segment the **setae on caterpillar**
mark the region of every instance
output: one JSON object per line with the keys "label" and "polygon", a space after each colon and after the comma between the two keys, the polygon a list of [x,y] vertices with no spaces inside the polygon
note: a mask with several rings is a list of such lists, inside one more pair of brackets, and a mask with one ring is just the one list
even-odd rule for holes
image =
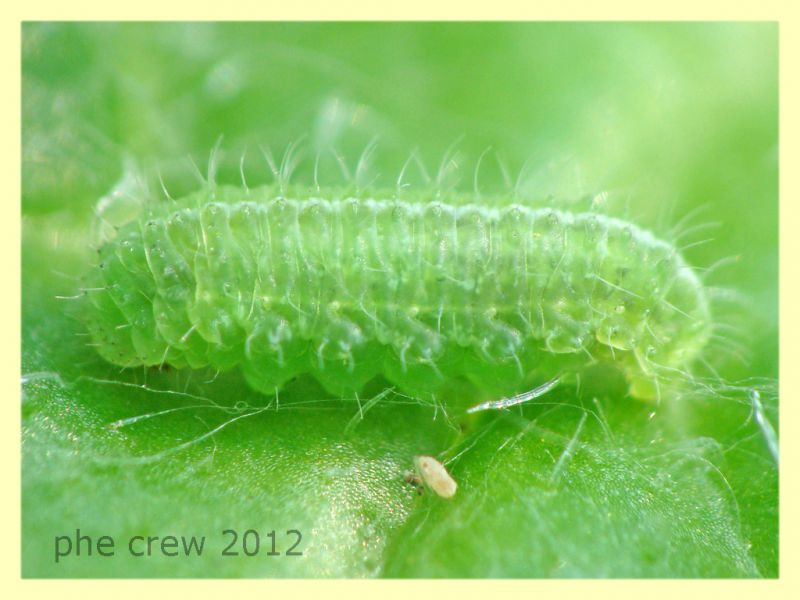
{"label": "setae on caterpillar", "polygon": [[412,395],[433,394],[454,377],[465,377],[489,398],[518,392],[523,386],[599,363],[613,365],[624,373],[634,398],[658,399],[660,383],[688,368],[710,338],[712,327],[707,291],[675,247],[631,223],[609,216],[511,204],[496,206],[454,196],[444,201],[421,197],[398,199],[389,194],[364,199],[333,190],[303,191],[274,186],[257,187],[207,186],[174,202],[148,202],[139,217],[120,227],[115,237],[100,247],[98,264],[90,271],[83,319],[102,357],[125,367],[163,365],[224,370],[238,367],[252,388],[271,395],[297,375],[310,372],[331,394],[353,394],[378,374]]}

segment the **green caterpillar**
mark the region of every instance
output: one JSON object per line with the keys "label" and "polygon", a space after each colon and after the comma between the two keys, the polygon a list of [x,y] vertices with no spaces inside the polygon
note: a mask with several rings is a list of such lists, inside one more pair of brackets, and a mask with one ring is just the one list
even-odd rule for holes
{"label": "green caterpillar", "polygon": [[492,206],[463,199],[363,199],[332,191],[284,194],[275,188],[206,187],[177,201],[149,203],[141,216],[118,229],[117,236],[99,249],[99,263],[89,275],[85,321],[102,357],[125,367],[163,365],[224,370],[239,367],[252,388],[271,395],[297,375],[310,372],[331,394],[354,394],[379,373],[407,394],[433,394],[454,377],[468,378],[486,397],[497,397],[524,389],[527,385],[600,362],[614,365],[626,375],[633,397],[656,398],[664,374],[686,370],[711,337],[712,323],[706,289],[675,248],[629,222],[595,213],[576,213],[512,204]]}

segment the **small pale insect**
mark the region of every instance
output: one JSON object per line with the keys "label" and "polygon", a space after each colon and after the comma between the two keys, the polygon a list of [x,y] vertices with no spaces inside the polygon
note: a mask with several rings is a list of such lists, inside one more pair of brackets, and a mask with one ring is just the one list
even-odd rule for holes
{"label": "small pale insect", "polygon": [[457,490],[457,483],[448,472],[443,464],[433,457],[424,455],[414,457],[414,464],[424,483],[439,496],[448,499],[453,497]]}

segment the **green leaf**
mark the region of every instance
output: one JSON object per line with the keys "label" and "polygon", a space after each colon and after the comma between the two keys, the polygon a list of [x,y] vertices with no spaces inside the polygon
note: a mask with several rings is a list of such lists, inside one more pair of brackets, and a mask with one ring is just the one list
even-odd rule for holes
{"label": "green leaf", "polygon": [[[777,429],[777,30],[770,24],[174,24],[26,24],[23,28],[23,119],[22,570],[25,577],[774,577],[778,576],[778,470],[767,443],[769,427]],[[190,152],[201,165],[220,133],[229,148],[243,148],[271,144],[276,153],[306,132],[313,143],[336,142],[353,167],[369,139],[379,136],[374,167],[392,186],[412,147],[432,172],[454,139],[466,134],[458,149],[476,159],[490,144],[513,172],[533,157],[528,194],[628,198],[627,217],[663,233],[706,202],[704,215],[684,227],[719,221],[720,228],[686,237],[687,256],[691,265],[710,265],[725,255],[736,257],[729,267],[703,276],[730,304],[714,308],[727,324],[706,357],[713,370],[690,395],[651,405],[631,400],[616,374],[599,370],[579,389],[564,385],[522,408],[464,419],[455,410],[468,392],[455,386],[450,404],[408,399],[376,380],[361,398],[330,398],[315,382],[300,378],[274,399],[250,391],[236,371],[121,370],[103,362],[90,346],[73,301],[96,244],[96,202],[115,188],[125,193],[126,161],[157,164],[171,193],[180,194],[192,172],[174,161]],[[452,501],[417,491],[403,479],[419,453],[443,459],[460,488]],[[203,556],[164,556],[156,540],[153,556],[131,557],[127,544],[135,536],[207,536]],[[113,536],[116,556],[73,554],[56,559],[56,537],[76,535]],[[462,173],[459,188],[509,192],[501,169],[488,152],[479,173]],[[236,530],[238,557],[221,554],[233,537],[223,530]],[[284,556],[296,539],[299,530],[301,556]],[[255,538],[258,531],[262,551],[247,557]],[[272,530],[280,556],[269,556]],[[238,178],[238,159],[232,170],[220,176]],[[740,340],[752,354],[738,358]]]}

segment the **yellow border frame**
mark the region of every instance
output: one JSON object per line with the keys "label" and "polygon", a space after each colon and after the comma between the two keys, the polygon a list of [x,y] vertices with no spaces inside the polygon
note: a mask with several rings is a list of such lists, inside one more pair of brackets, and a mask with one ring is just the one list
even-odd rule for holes
{"label": "yellow border frame", "polygon": [[[7,140],[3,145],[6,184],[0,226],[3,253],[9,273],[7,293],[3,295],[2,396],[5,414],[2,420],[3,468],[8,482],[3,502],[2,553],[3,588],[9,597],[88,598],[92,597],[137,598],[148,595],[202,598],[234,594],[273,598],[326,596],[371,597],[380,594],[385,600],[450,596],[462,599],[531,594],[541,597],[577,598],[594,597],[634,598],[686,598],[724,594],[726,600],[738,597],[800,597],[798,589],[800,557],[798,538],[798,451],[800,406],[794,396],[799,389],[800,319],[794,309],[800,304],[800,235],[800,168],[798,116],[800,112],[800,2],[793,6],[791,0],[765,0],[734,3],[729,0],[672,0],[667,8],[629,0],[541,0],[535,3],[514,0],[470,5],[463,2],[407,0],[392,7],[368,0],[353,0],[336,4],[318,0],[270,5],[254,2],[216,3],[205,6],[187,2],[167,3],[141,0],[133,8],[90,0],[57,3],[53,0],[35,0],[3,9],[2,61],[7,93],[3,94],[2,113]],[[750,20],[779,22],[780,68],[780,384],[781,393],[780,578],[776,580],[575,580],[414,580],[410,581],[296,580],[22,580],[20,560],[20,421],[19,417],[20,331],[20,180],[21,22],[25,20],[129,20],[148,20],[440,20]]]}

